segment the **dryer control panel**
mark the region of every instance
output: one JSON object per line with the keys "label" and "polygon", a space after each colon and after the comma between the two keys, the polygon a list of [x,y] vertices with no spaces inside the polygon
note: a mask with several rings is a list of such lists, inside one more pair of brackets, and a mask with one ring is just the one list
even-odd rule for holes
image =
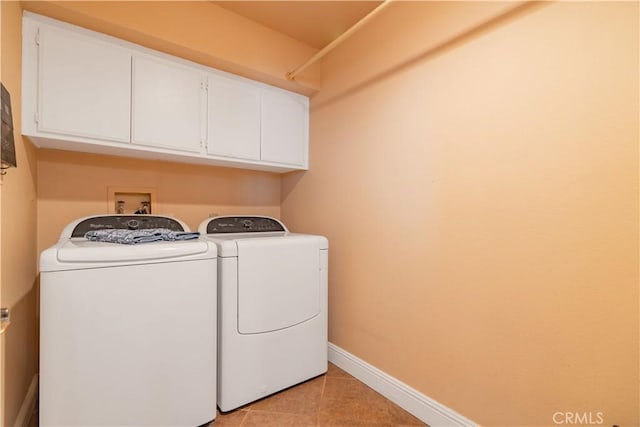
{"label": "dryer control panel", "polygon": [[87,231],[107,229],[128,229],[132,230],[145,229],[163,228],[178,232],[184,232],[185,230],[179,222],[171,218],[162,216],[130,215],[110,215],[106,216],[98,216],[89,218],[77,224],[72,233],[71,237],[84,237]]}
{"label": "dryer control panel", "polygon": [[207,225],[207,234],[236,233],[263,232],[283,232],[287,231],[283,224],[274,218],[253,216],[230,216],[226,217],[216,217],[211,219]]}

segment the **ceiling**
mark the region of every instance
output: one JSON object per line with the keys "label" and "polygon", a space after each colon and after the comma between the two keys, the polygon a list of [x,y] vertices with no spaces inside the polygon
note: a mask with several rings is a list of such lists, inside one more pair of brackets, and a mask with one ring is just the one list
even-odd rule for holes
{"label": "ceiling", "polygon": [[315,48],[320,49],[325,46],[357,22],[378,5],[382,1],[315,1],[212,1],[217,5],[276,31],[280,32]]}

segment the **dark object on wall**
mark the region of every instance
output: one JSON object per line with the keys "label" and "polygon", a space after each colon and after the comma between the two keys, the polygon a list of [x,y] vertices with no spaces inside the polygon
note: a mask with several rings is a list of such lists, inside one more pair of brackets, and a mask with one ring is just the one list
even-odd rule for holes
{"label": "dark object on wall", "polygon": [[2,164],[0,168],[2,171],[0,173],[4,174],[6,169],[17,166],[15,150],[12,115],[10,95],[3,84],[0,83],[1,89],[1,146],[0,151]]}

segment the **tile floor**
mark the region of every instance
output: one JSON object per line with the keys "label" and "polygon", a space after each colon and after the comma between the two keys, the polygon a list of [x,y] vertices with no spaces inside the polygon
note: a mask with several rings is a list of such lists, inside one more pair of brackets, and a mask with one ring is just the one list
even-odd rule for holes
{"label": "tile floor", "polygon": [[255,426],[266,427],[302,427],[329,426],[342,427],[359,426],[376,427],[425,426],[425,424],[330,362],[327,374],[316,378],[258,401],[234,411],[218,415],[216,421],[209,427],[251,427]]}
{"label": "tile floor", "polygon": [[[319,426],[348,427],[355,426],[378,427],[425,426],[422,422],[339,368],[330,363],[326,374],[225,414],[218,413],[216,420],[207,427],[314,427]],[[38,413],[37,406],[30,420],[29,427],[38,427]]]}

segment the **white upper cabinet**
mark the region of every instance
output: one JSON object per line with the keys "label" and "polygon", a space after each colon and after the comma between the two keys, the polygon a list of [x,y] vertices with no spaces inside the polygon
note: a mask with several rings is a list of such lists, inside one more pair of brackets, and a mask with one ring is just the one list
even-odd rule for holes
{"label": "white upper cabinet", "polygon": [[308,101],[306,97],[289,92],[265,87],[262,91],[261,104],[261,130],[262,134],[261,145],[261,160],[297,166],[301,168],[307,168],[308,114]]}
{"label": "white upper cabinet", "polygon": [[35,39],[27,42],[37,44],[38,81],[30,82],[37,85],[37,114],[34,118],[38,131],[92,138],[110,141],[129,142],[130,134],[131,54],[125,50],[74,33],[47,27],[38,28]]}
{"label": "white upper cabinet", "polygon": [[23,19],[22,86],[22,132],[40,147],[140,158],[281,172],[308,168],[308,98],[301,95],[155,51],[134,44],[25,11]]}
{"label": "white upper cabinet", "polygon": [[208,79],[208,153],[214,155],[228,156],[241,159],[260,160],[260,122],[261,116],[260,91],[258,86],[238,79],[232,79],[216,75],[210,75]]}
{"label": "white upper cabinet", "polygon": [[133,55],[132,109],[132,128],[131,143],[168,148],[199,153],[204,137],[203,101],[206,95],[204,88],[204,74],[199,70],[155,58]]}

